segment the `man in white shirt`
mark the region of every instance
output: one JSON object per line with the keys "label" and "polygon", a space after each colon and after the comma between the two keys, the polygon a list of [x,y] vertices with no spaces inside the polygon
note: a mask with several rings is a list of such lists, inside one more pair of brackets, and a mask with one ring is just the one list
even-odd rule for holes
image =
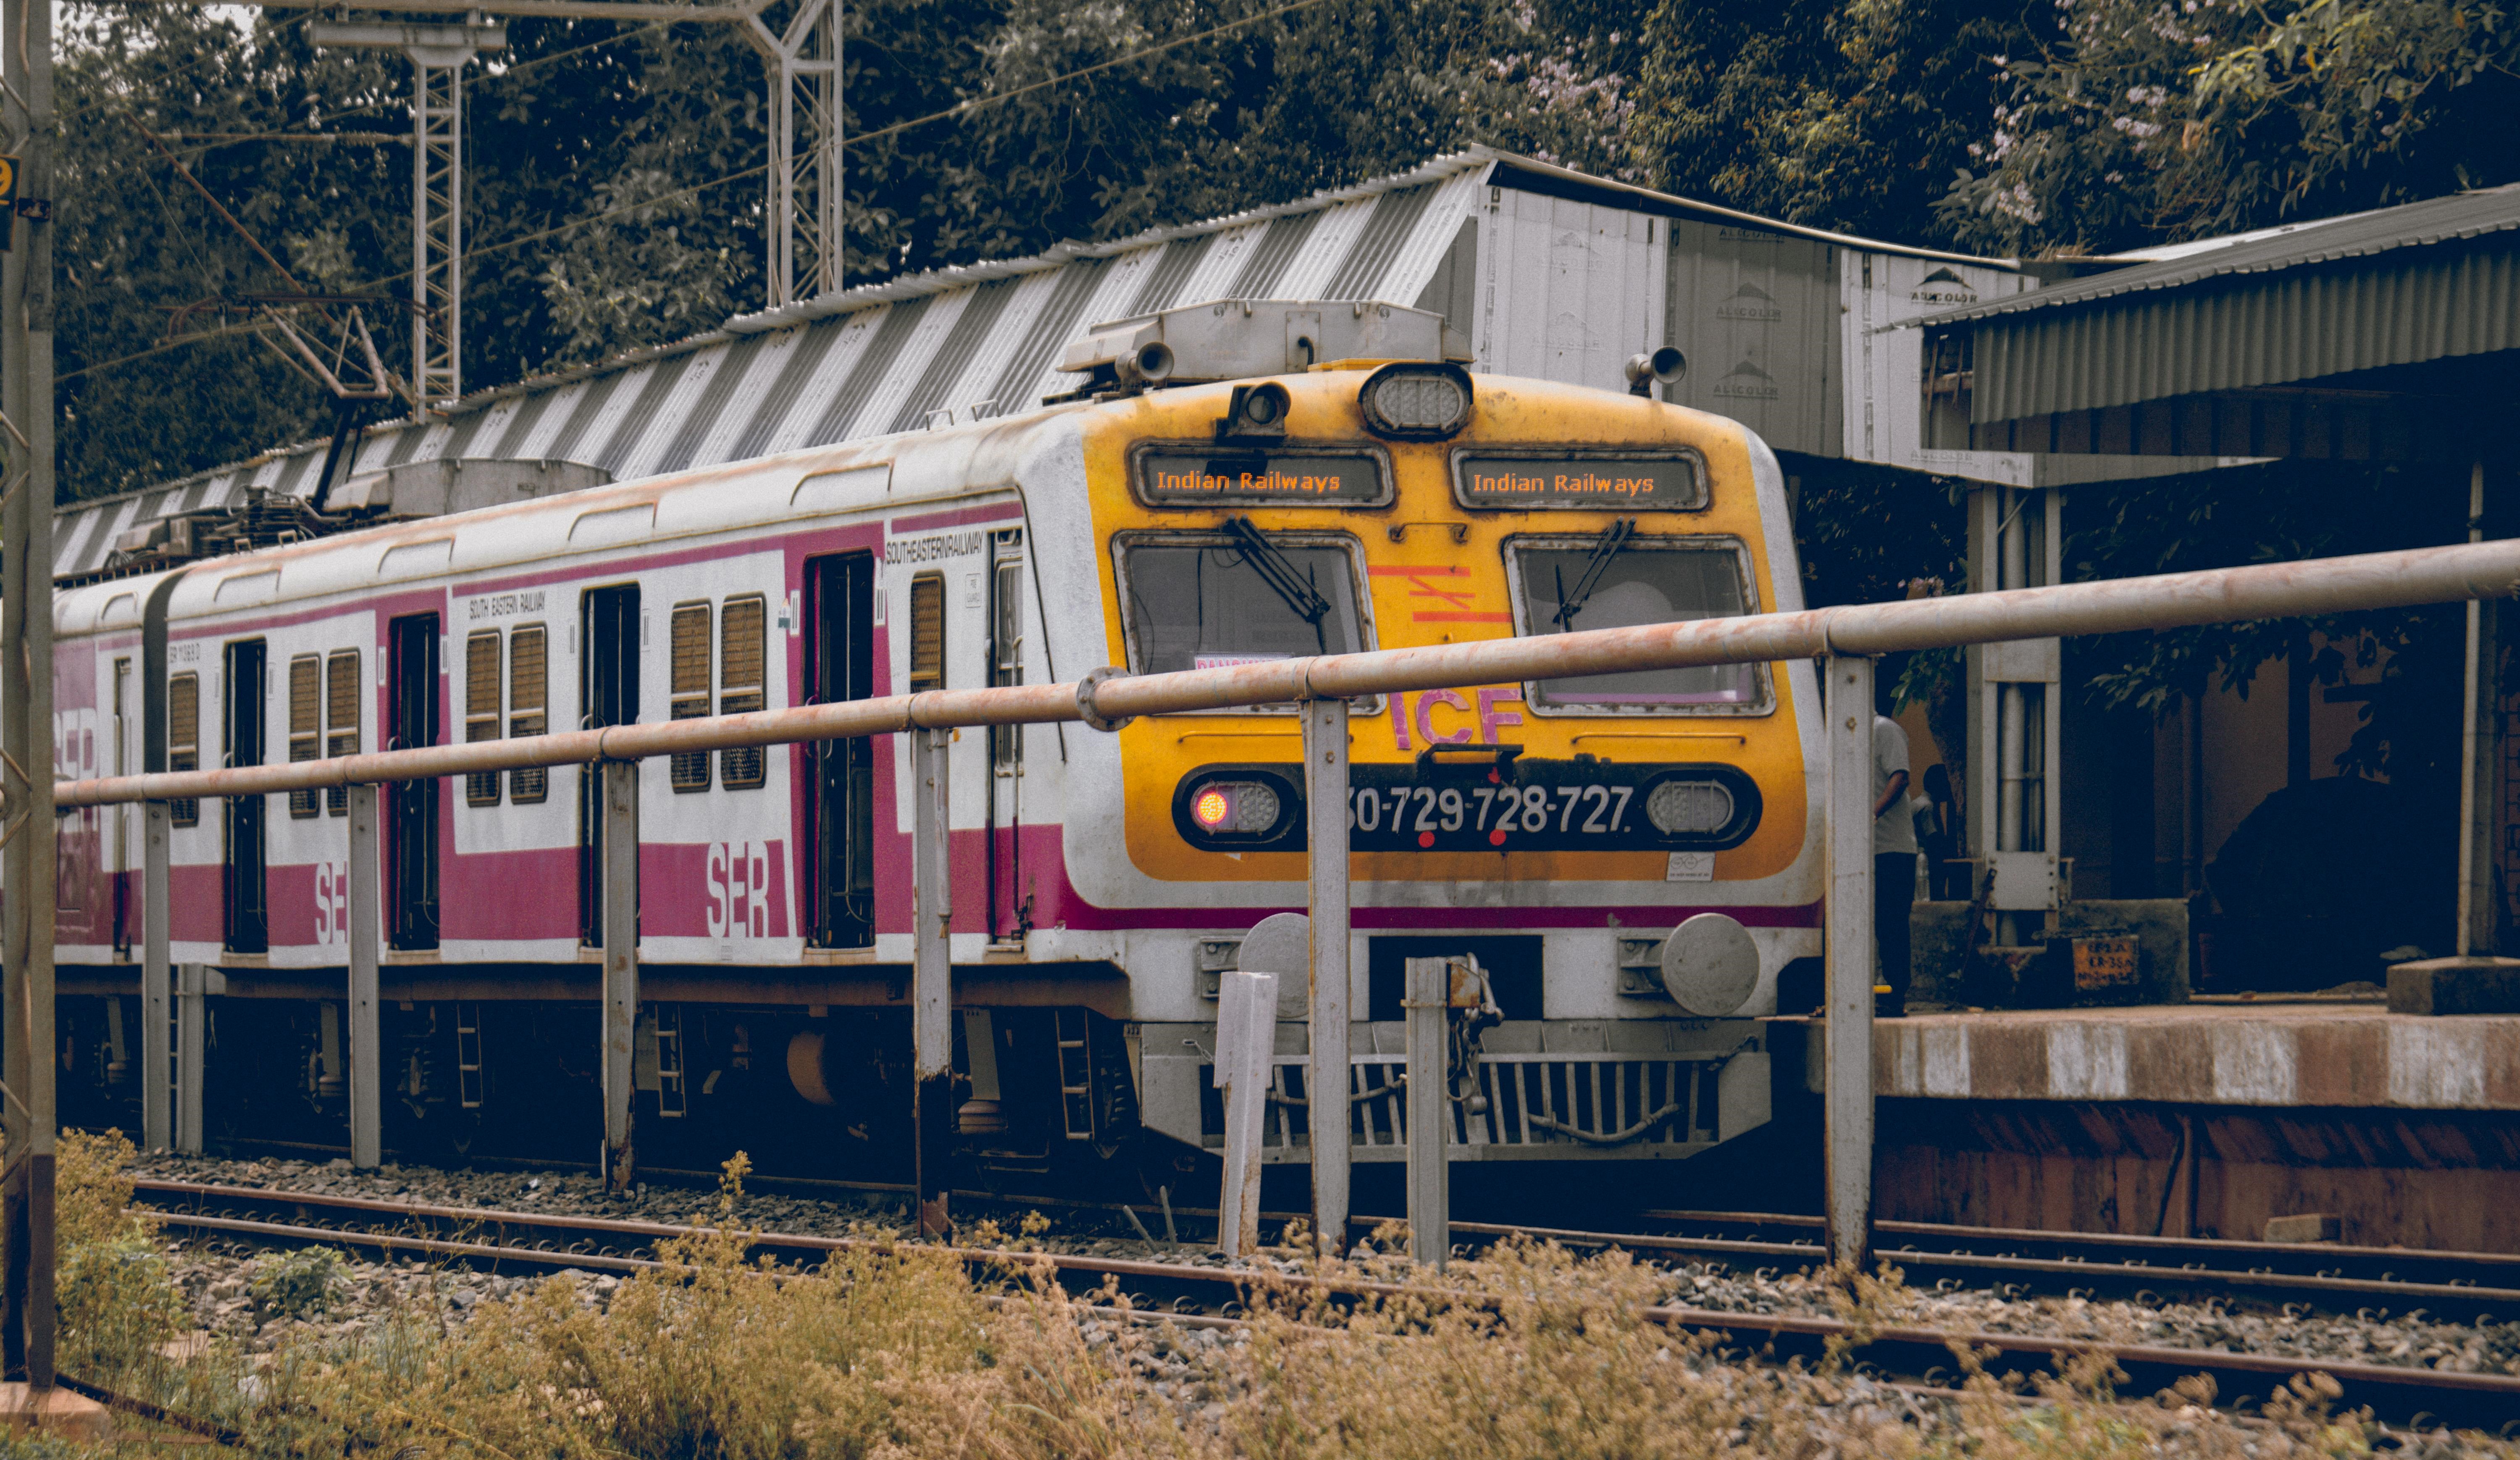
{"label": "man in white shirt", "polygon": [[1912,980],[1910,923],[1919,850],[1907,795],[1910,784],[1910,748],[1907,733],[1877,706],[1872,727],[1873,849],[1874,855],[1874,935],[1877,959],[1876,983],[1886,983],[1891,991],[1877,1003],[1876,1017],[1903,1018]]}

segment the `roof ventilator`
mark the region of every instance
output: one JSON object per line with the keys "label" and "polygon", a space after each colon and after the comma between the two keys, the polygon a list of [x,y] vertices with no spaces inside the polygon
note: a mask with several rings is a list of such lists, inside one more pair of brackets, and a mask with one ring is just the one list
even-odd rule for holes
{"label": "roof ventilator", "polygon": [[1051,399],[1111,398],[1155,388],[1243,380],[1296,372],[1340,361],[1467,361],[1468,342],[1437,313],[1376,301],[1263,300],[1227,299],[1179,307],[1100,324],[1067,347],[1058,368],[1090,377],[1077,390]]}

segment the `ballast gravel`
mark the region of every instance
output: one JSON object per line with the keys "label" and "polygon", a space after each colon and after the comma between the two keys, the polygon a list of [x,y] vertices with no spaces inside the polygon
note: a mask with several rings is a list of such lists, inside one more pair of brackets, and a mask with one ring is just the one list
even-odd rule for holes
{"label": "ballast gravel", "polygon": [[[2520,1322],[2438,1323],[2420,1312],[2363,1317],[2185,1302],[2144,1303],[2073,1298],[2005,1298],[1990,1290],[1908,1290],[1892,1321],[1903,1326],[2078,1339],[2505,1375],[2520,1374]],[[463,1171],[395,1164],[361,1173],[341,1162],[185,1158],[161,1154],[141,1158],[133,1173],[145,1177],[444,1206],[680,1223],[713,1219],[716,1197],[703,1189],[647,1184],[628,1196],[612,1196],[587,1171]],[[1746,1273],[1703,1262],[1662,1262],[1671,1303],[1724,1312],[1829,1316],[1831,1289],[1808,1273]],[[1047,1229],[1017,1209],[986,1212],[1011,1240],[1032,1225],[1028,1246],[1082,1255],[1226,1266],[1221,1254],[1140,1238],[1125,1218],[1100,1209],[1052,1209]],[[897,1229],[908,1218],[904,1200],[887,1193],[827,1197],[746,1192],[737,1219],[762,1231],[837,1237],[876,1224]],[[531,1279],[493,1278],[404,1263],[350,1263],[367,1310],[441,1293],[452,1322],[474,1301],[504,1297]],[[227,1270],[240,1260],[196,1250],[199,1277],[188,1267],[185,1280],[205,1325],[249,1326],[254,1321],[244,1279]],[[617,1280],[586,1273],[580,1286],[586,1301],[602,1301]],[[1142,1209],[1139,1215],[1153,1234],[1165,1231],[1159,1212]],[[1204,1237],[1205,1222],[1184,1219],[1183,1236]]]}

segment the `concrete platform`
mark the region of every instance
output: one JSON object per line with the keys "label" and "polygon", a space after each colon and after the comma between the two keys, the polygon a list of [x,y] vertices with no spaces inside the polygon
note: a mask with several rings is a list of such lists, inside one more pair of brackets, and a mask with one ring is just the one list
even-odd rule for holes
{"label": "concrete platform", "polygon": [[0,1432],[17,1433],[32,1432],[80,1442],[106,1442],[113,1437],[111,1411],[102,1403],[63,1388],[53,1388],[34,1397],[30,1407],[28,1386],[22,1381],[0,1383]]}
{"label": "concrete platform", "polygon": [[[2393,1015],[2381,1004],[2272,1002],[1925,1015],[1875,1023],[1876,1212],[1888,1218],[2031,1228],[2259,1239],[2271,1221],[2312,1213],[2334,1215],[2346,1243],[2520,1253],[2520,1016]],[[1774,1020],[1779,1071],[1801,1070],[1800,1088],[1777,1093],[1816,1122],[1824,1022]]]}
{"label": "concrete platform", "polygon": [[1876,1093],[1883,1096],[1986,1100],[2147,1101],[2204,1105],[2380,1107],[2413,1110],[2520,1111],[2520,1016],[2434,1017],[2393,1014],[2377,1003],[2341,1005],[2228,1004],[1928,1015],[1875,1024]]}

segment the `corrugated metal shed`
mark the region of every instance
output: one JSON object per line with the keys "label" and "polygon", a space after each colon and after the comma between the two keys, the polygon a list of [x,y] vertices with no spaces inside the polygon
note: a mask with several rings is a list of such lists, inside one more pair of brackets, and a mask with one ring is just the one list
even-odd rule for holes
{"label": "corrugated metal shed", "polygon": [[2272,386],[2520,347],[2520,185],[2439,199],[2233,241],[2224,246],[1930,316],[1919,322],[1929,334],[1969,333],[1973,373],[1970,421],[1986,423],[2123,407],[2148,401]]}
{"label": "corrugated metal shed", "polygon": [[[593,469],[615,480],[1029,408],[1076,382],[1054,368],[1065,344],[1096,324],[1171,305],[1229,297],[1375,299],[1438,310],[1471,340],[1475,369],[1623,388],[1626,358],[1688,331],[1692,373],[1668,398],[1749,419],[1786,450],[1836,453],[1847,405],[1828,288],[1843,255],[1889,260],[1908,274],[1959,267],[1985,292],[2027,285],[2010,264],[1823,233],[1475,147],[1404,173],[1292,203],[1100,245],[1062,245],[1037,256],[940,270],[734,318],[717,332],[465,397],[437,421],[378,426],[361,442],[353,476],[439,461],[568,463],[571,472],[448,474],[527,494]],[[311,442],[165,485],[61,510],[56,572],[68,577],[107,571],[116,535],[161,515],[239,504],[249,487],[311,495],[326,444]],[[1790,317],[1725,307],[1744,281],[1793,301]],[[1886,389],[1911,399],[1913,374],[1890,370]],[[1689,301],[1676,313],[1665,305],[1677,280]],[[450,508],[479,505],[460,491],[446,495]]]}

